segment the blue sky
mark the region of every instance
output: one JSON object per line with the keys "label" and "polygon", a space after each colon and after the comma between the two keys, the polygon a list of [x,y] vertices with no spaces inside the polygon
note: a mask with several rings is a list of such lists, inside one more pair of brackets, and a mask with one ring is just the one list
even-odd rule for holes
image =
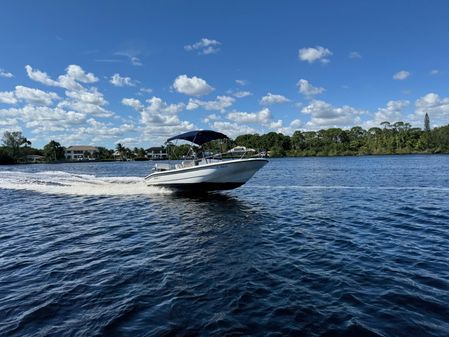
{"label": "blue sky", "polygon": [[330,127],[377,126],[383,121],[405,121],[421,128],[424,114],[428,111],[433,126],[449,124],[449,19],[449,3],[445,1],[129,1],[2,1],[0,13],[0,132],[19,129],[39,148],[53,138],[65,146],[76,144],[91,144],[112,147],[119,141],[131,147],[158,145],[171,135],[193,129],[214,129],[232,136],[250,132],[263,133],[273,131],[291,134],[296,130],[317,130]]}

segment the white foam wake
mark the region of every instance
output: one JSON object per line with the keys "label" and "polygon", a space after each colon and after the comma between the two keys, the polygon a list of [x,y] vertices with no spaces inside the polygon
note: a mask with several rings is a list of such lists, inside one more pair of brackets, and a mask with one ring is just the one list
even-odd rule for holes
{"label": "white foam wake", "polygon": [[143,195],[166,194],[171,192],[162,188],[147,186],[142,177],[99,177],[92,175],[80,174],[76,174],[60,171],[48,171],[32,173],[28,172],[0,171],[0,188],[7,189],[26,190],[49,194],[83,195],[102,196],[137,195]]}

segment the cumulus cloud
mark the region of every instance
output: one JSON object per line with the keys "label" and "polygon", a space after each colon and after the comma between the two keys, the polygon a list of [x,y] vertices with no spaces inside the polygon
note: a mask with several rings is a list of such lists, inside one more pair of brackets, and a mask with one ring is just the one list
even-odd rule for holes
{"label": "cumulus cloud", "polygon": [[233,96],[239,98],[243,98],[249,96],[253,95],[252,94],[251,92],[247,91],[239,91],[232,93]]}
{"label": "cumulus cloud", "polygon": [[99,117],[110,117],[114,115],[111,111],[108,111],[105,107],[108,103],[101,92],[99,92],[97,88],[93,88],[87,89],[83,88],[82,90],[70,90],[65,92],[68,99],[61,101],[58,106],[75,110],[75,111],[87,113]]}
{"label": "cumulus cloud", "polygon": [[218,41],[213,39],[203,38],[197,42],[193,44],[184,46],[185,51],[196,51],[201,55],[207,55],[217,53],[220,49],[219,47],[222,43]]}
{"label": "cumulus cloud", "polygon": [[144,94],[150,94],[154,91],[150,88],[143,88],[145,87],[139,89],[139,93]]}
{"label": "cumulus cloud", "polygon": [[123,105],[132,107],[133,108],[136,110],[140,110],[143,109],[144,106],[143,105],[138,99],[130,98],[123,98],[121,102],[122,102]]}
{"label": "cumulus cloud", "polygon": [[332,53],[329,49],[319,46],[314,47],[304,48],[303,48],[299,50],[298,55],[298,56],[301,61],[305,61],[309,63],[313,63],[316,61],[318,61],[324,64],[329,63],[330,61],[328,57],[332,55]]}
{"label": "cumulus cloud", "polygon": [[17,103],[17,99],[14,93],[15,92],[0,92],[0,103],[7,104],[15,104]]}
{"label": "cumulus cloud", "polygon": [[220,118],[217,114],[213,113],[215,114],[210,114],[203,119],[204,124],[205,123],[210,123],[208,122],[219,120]]}
{"label": "cumulus cloud", "polygon": [[200,96],[208,94],[215,89],[209,85],[205,80],[198,77],[194,76],[190,78],[185,74],[177,77],[173,83],[173,87],[177,92],[185,94],[191,96]]}
{"label": "cumulus cloud", "polygon": [[302,108],[301,112],[304,114],[310,115],[310,120],[307,124],[308,127],[313,128],[347,127],[353,125],[360,124],[360,116],[367,112],[346,105],[339,107],[334,106],[324,101],[318,100],[313,100],[310,104]]}
{"label": "cumulus cloud", "polygon": [[48,106],[53,104],[53,101],[61,99],[56,93],[52,92],[46,92],[38,89],[30,88],[23,86],[15,86],[15,91],[11,92],[0,92],[0,103],[9,104],[15,104],[19,102],[24,102],[30,104],[40,105],[44,105]]}
{"label": "cumulus cloud", "polygon": [[402,70],[398,72],[393,75],[393,79],[398,80],[404,80],[406,79],[411,75],[410,72],[403,70]]}
{"label": "cumulus cloud", "polygon": [[289,99],[282,95],[277,94],[273,94],[270,92],[268,92],[265,96],[261,98],[261,99],[259,102],[260,105],[266,105],[279,104],[286,103],[290,101]]}
{"label": "cumulus cloud", "polygon": [[297,83],[298,89],[301,94],[307,97],[311,97],[322,93],[326,90],[325,89],[321,87],[315,87],[308,81],[304,79],[300,79]]}
{"label": "cumulus cloud", "polygon": [[7,72],[7,71],[1,68],[0,69],[0,77],[7,78],[11,78],[15,76],[10,72]]}
{"label": "cumulus cloud", "polygon": [[258,112],[238,112],[236,111],[228,113],[227,118],[232,121],[234,122],[241,123],[258,123],[267,124],[271,122],[272,121],[272,117],[271,112],[268,108],[264,108]]}
{"label": "cumulus cloud", "polygon": [[120,74],[116,73],[112,76],[111,75],[110,83],[114,85],[115,86],[121,87],[128,86],[135,86],[137,81],[132,80],[130,77],[122,77]]}
{"label": "cumulus cloud", "polygon": [[76,65],[69,65],[66,69],[66,74],[59,76],[57,80],[53,80],[48,74],[39,70],[33,69],[30,65],[26,65],[25,69],[29,78],[33,80],[46,85],[64,88],[70,90],[79,90],[83,88],[80,83],[93,83],[98,81],[98,78],[92,73],[86,73],[80,66]]}
{"label": "cumulus cloud", "polygon": [[98,121],[94,117],[106,118],[115,117],[114,113],[106,109],[108,102],[100,91],[95,87],[88,87],[84,85],[95,83],[99,79],[93,74],[85,71],[78,65],[69,65],[64,73],[56,78],[51,77],[43,71],[35,69],[28,65],[25,68],[29,77],[33,80],[49,86],[65,89],[63,97],[53,92],[47,92],[39,89],[27,87],[20,85],[16,86],[14,91],[6,92],[0,92],[0,102],[7,102],[7,104],[15,104],[14,107],[0,109],[1,126],[18,129],[23,125],[40,140],[47,141],[51,139],[56,139],[64,144],[77,143],[95,143],[114,140],[127,136],[138,129],[133,122],[120,123],[118,117],[108,121]]}
{"label": "cumulus cloud", "polygon": [[414,117],[421,121],[424,115],[428,113],[430,117],[432,122],[439,121],[443,122],[447,125],[449,118],[449,97],[443,98],[435,93],[429,93],[416,100],[415,105],[416,109]]}
{"label": "cumulus cloud", "polygon": [[52,92],[46,92],[38,89],[30,88],[23,86],[15,86],[15,95],[17,99],[22,100],[28,103],[39,105],[43,105],[47,106],[52,105],[54,100],[59,100],[60,98],[56,93]]}
{"label": "cumulus cloud", "polygon": [[158,97],[153,97],[145,101],[146,105],[136,99],[130,98],[126,98],[122,100],[122,104],[133,107],[140,115],[140,121],[141,125],[139,129],[141,136],[140,140],[146,142],[150,141],[155,144],[162,143],[171,135],[191,130],[195,128],[194,124],[188,121],[181,121],[178,115],[185,107],[184,103],[169,104]]}
{"label": "cumulus cloud", "polygon": [[223,133],[227,135],[232,138],[235,138],[240,135],[245,134],[252,134],[257,133],[257,129],[250,127],[246,125],[242,125],[238,123],[226,121],[214,121],[211,126],[213,129]]}
{"label": "cumulus cloud", "polygon": [[13,116],[19,119],[25,123],[26,127],[32,129],[34,133],[53,131],[63,131],[72,126],[80,124],[85,120],[87,114],[70,111],[58,107],[38,106],[28,104],[20,108],[0,109],[0,116],[4,117]]}
{"label": "cumulus cloud", "polygon": [[232,97],[228,96],[218,96],[217,95],[216,100],[207,101],[203,101],[198,99],[189,99],[189,101],[186,107],[187,110],[194,110],[198,108],[202,108],[209,111],[212,110],[222,111],[223,112],[227,108],[231,106],[235,101],[236,100]]}
{"label": "cumulus cloud", "polygon": [[382,107],[377,110],[374,115],[374,119],[366,122],[364,126],[368,128],[371,127],[378,127],[382,122],[386,121],[390,122],[403,121],[404,117],[403,113],[405,108],[409,106],[410,102],[406,100],[391,100],[387,102],[386,107]]}
{"label": "cumulus cloud", "polygon": [[248,81],[247,80],[239,79],[238,79],[234,81],[236,82],[236,83],[241,86],[244,86],[248,84]]}

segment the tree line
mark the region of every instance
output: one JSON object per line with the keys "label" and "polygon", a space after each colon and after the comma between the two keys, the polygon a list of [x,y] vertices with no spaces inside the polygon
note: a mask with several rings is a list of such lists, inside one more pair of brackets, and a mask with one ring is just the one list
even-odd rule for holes
{"label": "tree line", "polygon": [[[428,153],[449,153],[449,125],[431,129],[429,116],[425,114],[424,129],[413,127],[408,123],[402,121],[391,123],[387,121],[383,122],[377,127],[373,127],[366,130],[359,126],[355,126],[348,130],[337,128],[324,129],[317,131],[295,131],[292,136],[271,132],[262,135],[256,134],[249,134],[241,135],[223,145],[216,141],[203,145],[202,150],[216,152],[225,151],[235,146],[242,146],[268,152],[272,157],[295,156],[323,156],[356,155],[397,154]],[[31,143],[20,131],[12,132],[6,131],[3,136],[0,151],[0,164],[13,164],[19,162],[27,155],[39,155],[44,157],[47,162],[64,161],[64,148],[57,142],[52,140],[41,149],[31,148]],[[130,149],[118,143],[113,151],[104,147],[99,147],[94,159],[101,160],[130,160],[146,160],[146,151],[142,148]],[[163,149],[168,152],[170,158],[180,158],[188,154],[190,147],[184,144],[178,146],[169,144]]]}
{"label": "tree line", "polygon": [[295,131],[291,137],[280,133],[271,132],[263,135],[249,134],[238,136],[235,140],[235,144],[260,150],[268,150],[271,156],[322,156],[355,155],[400,154],[425,153],[449,153],[449,125],[430,129],[430,122],[427,114],[424,129],[411,127],[409,123],[399,121],[395,123],[382,122],[380,126],[366,130],[359,126],[355,126],[348,130],[337,128],[324,129],[317,131]]}

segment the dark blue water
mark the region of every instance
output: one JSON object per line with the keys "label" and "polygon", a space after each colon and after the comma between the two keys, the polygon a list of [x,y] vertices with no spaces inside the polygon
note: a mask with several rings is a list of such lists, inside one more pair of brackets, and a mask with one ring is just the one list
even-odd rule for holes
{"label": "dark blue water", "polygon": [[286,336],[449,336],[449,156],[387,156],[381,157],[274,159],[241,188],[230,192],[199,197],[176,196],[167,191],[145,188],[140,178],[148,173],[151,163],[102,163],[0,167],[0,336],[220,336],[231,335]]}

